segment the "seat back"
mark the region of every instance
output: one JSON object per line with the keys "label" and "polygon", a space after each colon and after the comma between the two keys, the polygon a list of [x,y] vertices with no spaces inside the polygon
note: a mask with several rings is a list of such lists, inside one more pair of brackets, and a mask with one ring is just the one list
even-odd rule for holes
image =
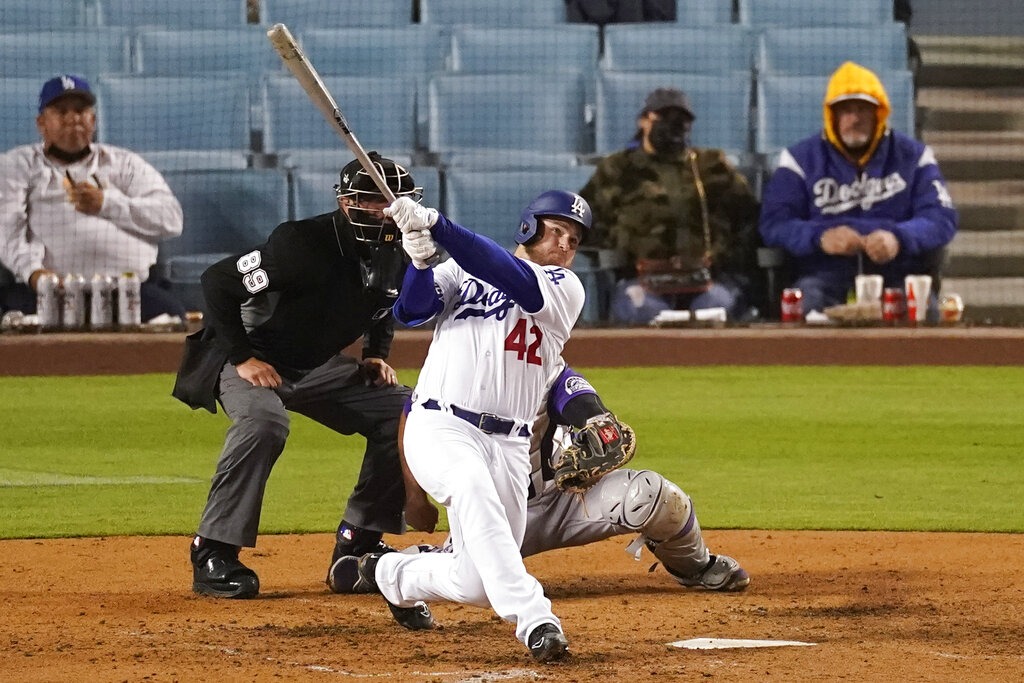
{"label": "seat back", "polygon": [[18,30],[48,30],[69,28],[86,25],[86,4],[84,0],[3,0],[0,4],[0,25],[6,33]]}
{"label": "seat back", "polygon": [[604,27],[604,50],[601,62],[601,69],[617,71],[673,71],[724,75],[751,69],[752,53],[749,31],[743,27],[731,24],[697,28],[660,24],[617,24]]}
{"label": "seat back", "polygon": [[574,73],[540,73],[532,74],[443,75],[433,78],[429,87],[429,148],[442,154],[469,149],[519,149],[555,152],[573,152],[585,149],[588,145],[584,120],[584,86],[582,76]]}
{"label": "seat back", "polygon": [[44,81],[39,78],[25,78],[5,77],[0,79],[0,150],[5,151],[15,146],[38,142],[40,138],[35,121],[38,114],[39,94]]}
{"label": "seat back", "polygon": [[[262,25],[270,26],[276,23],[285,23],[293,34],[309,29],[356,27],[399,27],[412,23],[412,3],[408,0],[334,0],[261,0],[260,20]],[[362,42],[363,49],[372,49],[372,42]]]}
{"label": "seat back", "polygon": [[138,152],[181,149],[213,150],[222,149],[245,151],[250,148],[249,87],[245,78],[225,76],[209,77],[105,77],[100,79],[97,88],[99,117],[98,125],[106,142],[132,149]]}
{"label": "seat back", "polygon": [[756,67],[759,74],[818,75],[830,74],[844,61],[853,61],[877,73],[907,69],[907,41],[905,27],[902,23],[892,23],[887,25],[869,28],[847,27],[795,28],[770,28],[763,31],[759,37],[756,53]]}
{"label": "seat back", "polygon": [[691,134],[692,143],[697,146],[718,148],[742,153],[749,149],[751,91],[750,72],[737,72],[724,76],[663,72],[624,73],[616,72],[601,72],[597,82],[596,152],[605,154],[625,147],[636,133],[636,121],[647,95],[658,87],[672,87],[687,92],[696,117]]}
{"label": "seat back", "polygon": [[399,27],[376,27],[317,29],[304,30],[298,37],[308,58],[321,75],[342,75],[386,78],[412,76],[426,76],[444,69],[450,42],[433,28],[417,25],[407,25]]}
{"label": "seat back", "polygon": [[714,26],[733,22],[733,0],[676,0],[676,23],[685,26]]}
{"label": "seat back", "polygon": [[459,24],[469,24],[493,27],[543,27],[566,23],[566,13],[564,0],[518,0],[514,2],[493,3],[476,0],[420,0],[420,23],[447,26]]}
{"label": "seat back", "polygon": [[[334,97],[354,133],[366,149],[386,149],[411,153],[415,146],[415,115],[416,99],[415,78],[398,76],[387,79],[351,76],[323,76],[323,82]],[[344,142],[327,123],[296,80],[288,75],[267,77],[264,85],[265,119],[264,123],[265,145],[268,151],[304,148],[344,148]]]}
{"label": "seat back", "polygon": [[6,32],[0,42],[0,75],[7,77],[37,77],[39,89],[44,81],[58,74],[68,73],[81,76],[93,84],[100,74],[130,73],[130,39],[128,33],[120,28],[93,28],[61,29],[46,31]]}
{"label": "seat back", "polygon": [[182,29],[242,28],[247,24],[246,0],[175,0],[171,1],[135,0],[95,0],[98,4],[98,21],[100,25],[117,26],[149,26]]}
{"label": "seat back", "polygon": [[[758,80],[758,108],[755,135],[755,151],[767,154],[772,154],[822,130],[823,124],[822,104],[829,76],[781,76],[768,74]],[[912,74],[908,71],[895,71],[878,74],[891,101],[890,127],[910,135],[914,133],[914,110]]]}
{"label": "seat back", "polygon": [[[333,211],[338,207],[333,187],[339,182],[339,171],[297,171],[292,174],[295,218],[303,218]],[[440,173],[436,167],[409,167],[408,170],[417,185],[423,188],[423,204],[430,207],[440,207],[442,198],[441,193]]]}
{"label": "seat back", "polygon": [[136,72],[149,76],[189,76],[194,74],[236,72],[254,76],[283,70],[282,62],[268,42],[265,30],[260,27],[240,27],[232,29],[183,30],[145,29],[138,32],[136,40],[135,63]]}
{"label": "seat back", "polygon": [[840,2],[827,2],[820,0],[738,0],[738,15],[740,23],[749,26],[788,26],[792,27],[809,26],[876,26],[893,21],[893,0],[844,0]]}
{"label": "seat back", "polygon": [[451,70],[464,73],[532,73],[556,71],[571,71],[590,74],[597,65],[600,46],[598,26],[586,24],[567,24],[555,26],[524,28],[520,27],[498,28],[474,26],[460,26],[453,29],[452,37]]}

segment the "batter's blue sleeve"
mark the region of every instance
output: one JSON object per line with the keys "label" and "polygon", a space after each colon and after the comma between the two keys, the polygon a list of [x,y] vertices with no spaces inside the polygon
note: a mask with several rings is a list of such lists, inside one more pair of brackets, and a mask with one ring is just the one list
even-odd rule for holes
{"label": "batter's blue sleeve", "polygon": [[544,303],[543,295],[535,273],[528,264],[513,255],[496,242],[482,235],[473,232],[451,221],[440,214],[431,231],[434,240],[448,251],[458,264],[469,273],[498,288],[531,314],[540,311]]}
{"label": "batter's blue sleeve", "polygon": [[407,267],[399,297],[393,307],[393,312],[396,319],[407,326],[416,326],[427,322],[443,310],[443,303],[436,290],[434,280],[432,268],[418,269],[411,264]]}

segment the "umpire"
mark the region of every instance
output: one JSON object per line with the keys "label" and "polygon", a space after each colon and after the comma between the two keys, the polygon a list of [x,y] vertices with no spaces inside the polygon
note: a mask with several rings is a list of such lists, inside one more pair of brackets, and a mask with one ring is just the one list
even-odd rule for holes
{"label": "umpire", "polygon": [[[393,337],[391,307],[397,297],[406,262],[396,226],[380,212],[389,203],[356,160],[344,167],[337,190],[338,211],[279,225],[261,247],[213,264],[200,278],[207,304],[207,327],[189,337],[173,395],[191,406],[215,412],[217,399],[231,421],[191,552],[194,593],[229,598],[251,598],[259,593],[259,580],[255,572],[238,561],[240,546],[255,547],[266,482],[290,432],[288,410],[303,414],[337,432],[365,436],[367,444],[359,477],[338,530],[334,559],[379,548],[382,532],[401,533],[405,530],[403,507],[405,494],[397,448],[398,419],[410,388],[397,384],[396,372],[385,362]],[[371,151],[370,158],[396,196],[422,197],[407,170]],[[362,335],[362,361],[340,353]]]}

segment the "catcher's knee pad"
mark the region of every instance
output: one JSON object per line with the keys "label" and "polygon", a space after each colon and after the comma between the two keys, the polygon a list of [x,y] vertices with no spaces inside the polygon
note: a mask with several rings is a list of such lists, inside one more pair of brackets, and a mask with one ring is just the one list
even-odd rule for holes
{"label": "catcher's knee pad", "polygon": [[642,533],[646,538],[657,542],[670,538],[679,533],[689,519],[691,512],[691,501],[680,488],[657,473],[649,470],[618,470],[605,476],[602,481],[601,507],[603,516],[611,522]]}

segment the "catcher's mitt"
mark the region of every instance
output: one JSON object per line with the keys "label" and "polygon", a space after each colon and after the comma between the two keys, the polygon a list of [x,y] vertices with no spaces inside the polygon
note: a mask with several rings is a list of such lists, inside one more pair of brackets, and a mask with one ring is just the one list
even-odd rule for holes
{"label": "catcher's mitt", "polygon": [[575,432],[571,445],[564,449],[561,458],[554,468],[554,482],[561,491],[578,493],[586,491],[604,475],[622,466],[632,458],[635,452],[635,435],[631,427],[615,418],[611,413],[590,419],[585,427]]}

